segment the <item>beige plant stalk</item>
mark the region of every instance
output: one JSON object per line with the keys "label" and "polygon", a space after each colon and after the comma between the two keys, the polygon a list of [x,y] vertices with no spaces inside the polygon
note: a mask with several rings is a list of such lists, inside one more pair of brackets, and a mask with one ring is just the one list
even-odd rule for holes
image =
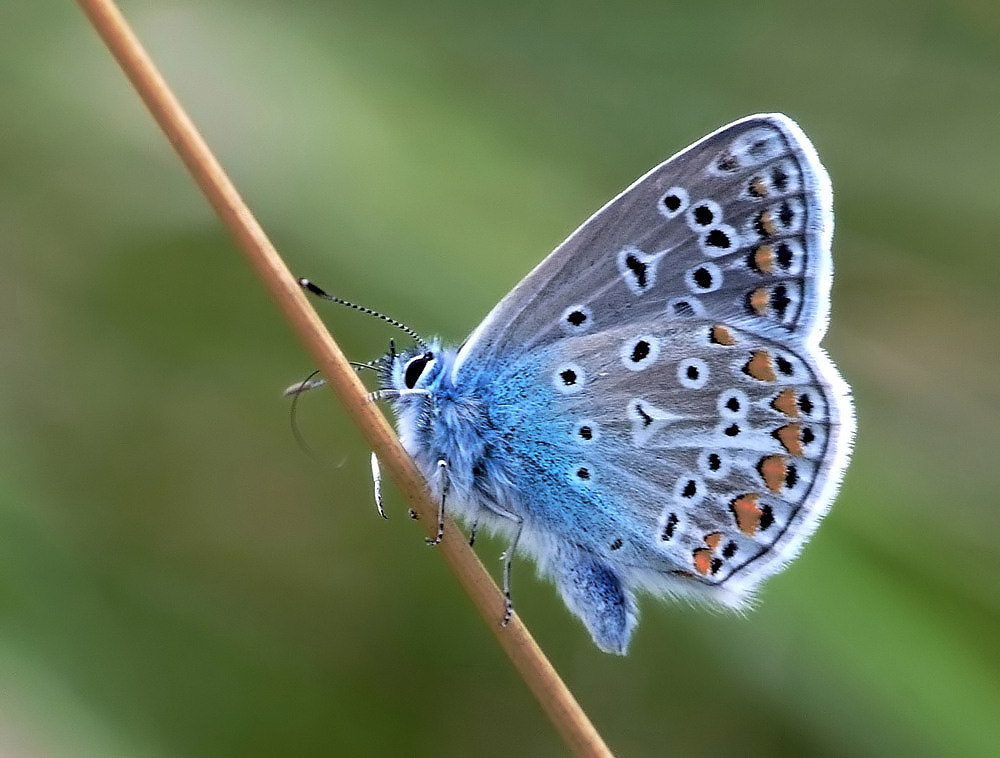
{"label": "beige plant stalk", "polygon": [[[423,480],[382,413],[365,399],[367,391],[307,300],[300,287],[223,170],[112,0],[77,0],[84,11],[228,230],[327,380],[382,463],[427,529],[435,529],[437,506],[430,500]],[[611,756],[601,737],[517,615],[505,629],[499,625],[505,608],[502,595],[457,528],[449,521],[439,550],[496,638],[569,747],[578,755]]]}

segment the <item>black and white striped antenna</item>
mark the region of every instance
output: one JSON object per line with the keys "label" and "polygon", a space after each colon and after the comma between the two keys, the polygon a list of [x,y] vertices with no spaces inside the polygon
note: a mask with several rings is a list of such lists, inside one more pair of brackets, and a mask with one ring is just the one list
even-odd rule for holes
{"label": "black and white striped antenna", "polygon": [[412,329],[399,321],[372,309],[329,294],[321,288],[306,278],[301,278],[297,281],[301,287],[310,293],[325,300],[346,306],[384,321],[399,329],[411,337],[423,349],[428,349],[428,343]]}

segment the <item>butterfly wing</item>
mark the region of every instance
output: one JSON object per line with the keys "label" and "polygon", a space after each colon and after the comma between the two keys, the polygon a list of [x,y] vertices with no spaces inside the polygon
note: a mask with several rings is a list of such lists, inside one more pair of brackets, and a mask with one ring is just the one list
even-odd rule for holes
{"label": "butterfly wing", "polygon": [[[545,402],[511,402],[493,411],[498,422],[518,431],[518,489],[532,494],[527,506],[580,547],[615,569],[628,581],[658,590],[710,598],[731,606],[745,605],[756,586],[794,557],[828,509],[844,468],[851,421],[846,391],[825,357],[713,319],[691,318],[680,323],[664,317],[621,325],[589,335],[566,337],[557,347],[529,354],[498,376],[510,393],[525,386],[540,387],[550,395]],[[550,514],[571,503],[573,519],[552,519]]]}
{"label": "butterfly wing", "polygon": [[[749,116],[717,131],[649,172],[586,222],[501,301],[460,350],[452,373],[457,385],[472,374],[495,376],[495,385],[530,386],[535,396],[513,400],[495,413],[518,434],[519,490],[533,493],[532,506],[550,513],[573,502],[586,505],[562,535],[627,584],[715,599],[736,606],[746,602],[755,587],[793,557],[827,511],[847,461],[854,420],[847,389],[818,344],[825,330],[831,274],[832,197],[827,176],[802,130],[782,115]],[[588,618],[584,600],[563,588],[569,603],[594,632],[605,619]]]}
{"label": "butterfly wing", "polygon": [[463,346],[453,369],[456,375],[467,360],[482,361],[497,353],[519,352],[557,340],[564,335],[599,330],[622,321],[664,315],[674,318],[705,314],[775,338],[819,342],[825,330],[831,277],[832,199],[829,180],[809,140],[794,122],[780,114],[751,116],[724,127],[657,166],[598,211],[520,282],[488,315]]}

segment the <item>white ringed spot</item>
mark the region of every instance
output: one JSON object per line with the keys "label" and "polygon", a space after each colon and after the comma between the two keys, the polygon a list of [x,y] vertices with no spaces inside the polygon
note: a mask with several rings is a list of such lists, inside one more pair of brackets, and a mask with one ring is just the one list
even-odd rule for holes
{"label": "white ringed spot", "polygon": [[707,199],[703,199],[691,204],[685,215],[686,222],[691,229],[697,232],[701,232],[721,223],[723,219],[721,206],[715,201]]}
{"label": "white ringed spot", "polygon": [[639,371],[647,368],[655,362],[660,352],[660,340],[652,335],[644,334],[634,339],[623,341],[620,351],[621,362],[628,370]]}
{"label": "white ringed spot", "polygon": [[732,467],[732,459],[728,453],[722,449],[706,449],[701,451],[698,458],[698,466],[703,475],[710,479],[722,479],[729,475]]}
{"label": "white ringed spot", "polygon": [[583,368],[574,363],[566,363],[558,366],[553,373],[552,380],[553,385],[557,391],[563,394],[574,394],[583,390],[586,380],[586,374]]}
{"label": "white ringed spot", "polygon": [[669,219],[675,218],[686,210],[690,201],[688,193],[684,188],[675,186],[668,189],[665,193],[659,200],[657,204],[657,208],[662,215]]}
{"label": "white ringed spot", "polygon": [[708,493],[707,486],[702,478],[691,472],[684,472],[676,482],[673,489],[673,501],[683,507],[690,507],[696,505],[702,501]]}
{"label": "white ringed spot", "polygon": [[673,298],[667,301],[665,312],[668,317],[681,318],[688,318],[705,316],[706,312],[704,307],[700,301],[695,297],[691,296]]}
{"label": "white ringed spot", "polygon": [[679,363],[677,369],[677,381],[684,387],[688,389],[700,389],[706,385],[709,380],[710,373],[708,365],[703,359],[697,358],[688,358]]}
{"label": "white ringed spot", "polygon": [[593,322],[593,315],[590,308],[581,304],[573,305],[564,310],[560,319],[560,324],[564,331],[570,334],[581,334],[589,330]]}
{"label": "white ringed spot", "polygon": [[584,461],[580,461],[570,466],[567,473],[571,483],[577,486],[592,486],[594,479],[594,471],[593,466],[588,462]]}
{"label": "white ringed spot", "polygon": [[717,409],[722,417],[728,419],[733,419],[744,418],[750,409],[750,401],[745,392],[737,389],[729,389],[719,395],[717,402]]}
{"label": "white ringed spot", "polygon": [[740,238],[735,229],[731,226],[724,224],[720,224],[702,233],[699,240],[701,250],[707,255],[715,257],[732,253],[740,247]]}
{"label": "white ringed spot", "polygon": [[595,442],[599,440],[601,436],[600,429],[596,423],[589,419],[585,419],[576,424],[572,432],[574,439],[578,442],[584,444]]}
{"label": "white ringed spot", "polygon": [[719,289],[723,282],[723,275],[719,266],[712,262],[706,261],[689,269],[685,274],[685,282],[689,290],[695,293],[708,293]]}

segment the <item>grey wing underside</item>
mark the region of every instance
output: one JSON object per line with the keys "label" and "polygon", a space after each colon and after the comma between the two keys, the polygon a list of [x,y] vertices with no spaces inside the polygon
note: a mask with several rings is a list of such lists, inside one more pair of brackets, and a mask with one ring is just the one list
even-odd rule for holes
{"label": "grey wing underside", "polygon": [[[846,390],[823,354],[807,355],[761,335],[701,318],[688,319],[683,325],[662,318],[617,327],[590,335],[569,337],[541,360],[514,370],[536,371],[535,385],[556,389],[550,419],[520,418],[518,426],[526,437],[537,435],[561,446],[566,455],[564,498],[571,501],[592,500],[595,507],[632,515],[623,522],[588,526],[588,536],[597,536],[589,548],[610,564],[636,567],[634,581],[681,594],[710,595],[727,605],[742,606],[758,584],[793,558],[827,512],[845,465],[852,420]],[[565,385],[563,373],[572,370],[573,386]]]}
{"label": "grey wing underside", "polygon": [[[795,340],[818,344],[825,329],[831,270],[832,203],[829,180],[810,142],[794,122],[779,114],[750,116],[717,131],[651,170],[590,218],[542,262],[499,303],[465,343],[454,367],[456,375],[466,360],[482,361],[513,348],[520,352],[552,342],[566,333],[599,330],[627,318],[707,315],[779,340]],[[566,320],[576,310],[586,319],[578,328]],[[549,308],[560,303],[565,310],[555,313]]]}
{"label": "grey wing underside", "polygon": [[[808,139],[790,119],[776,114],[749,117],[722,128],[652,170],[589,219],[502,300],[460,349],[453,371],[458,383],[464,366],[477,373],[493,363],[498,376],[525,356],[532,371],[544,355],[536,391],[556,393],[552,418],[538,423],[564,425],[569,454],[588,454],[574,437],[583,419],[603,428],[599,465],[609,470],[589,484],[643,529],[615,548],[595,546],[613,566],[633,561],[657,577],[669,575],[705,589],[693,591],[739,606],[758,583],[793,558],[828,509],[847,463],[854,416],[846,387],[818,344],[826,328],[831,272],[832,209],[829,179]],[[570,366],[581,385],[563,393],[559,374]],[[739,399],[737,411],[725,404],[732,397]]]}

